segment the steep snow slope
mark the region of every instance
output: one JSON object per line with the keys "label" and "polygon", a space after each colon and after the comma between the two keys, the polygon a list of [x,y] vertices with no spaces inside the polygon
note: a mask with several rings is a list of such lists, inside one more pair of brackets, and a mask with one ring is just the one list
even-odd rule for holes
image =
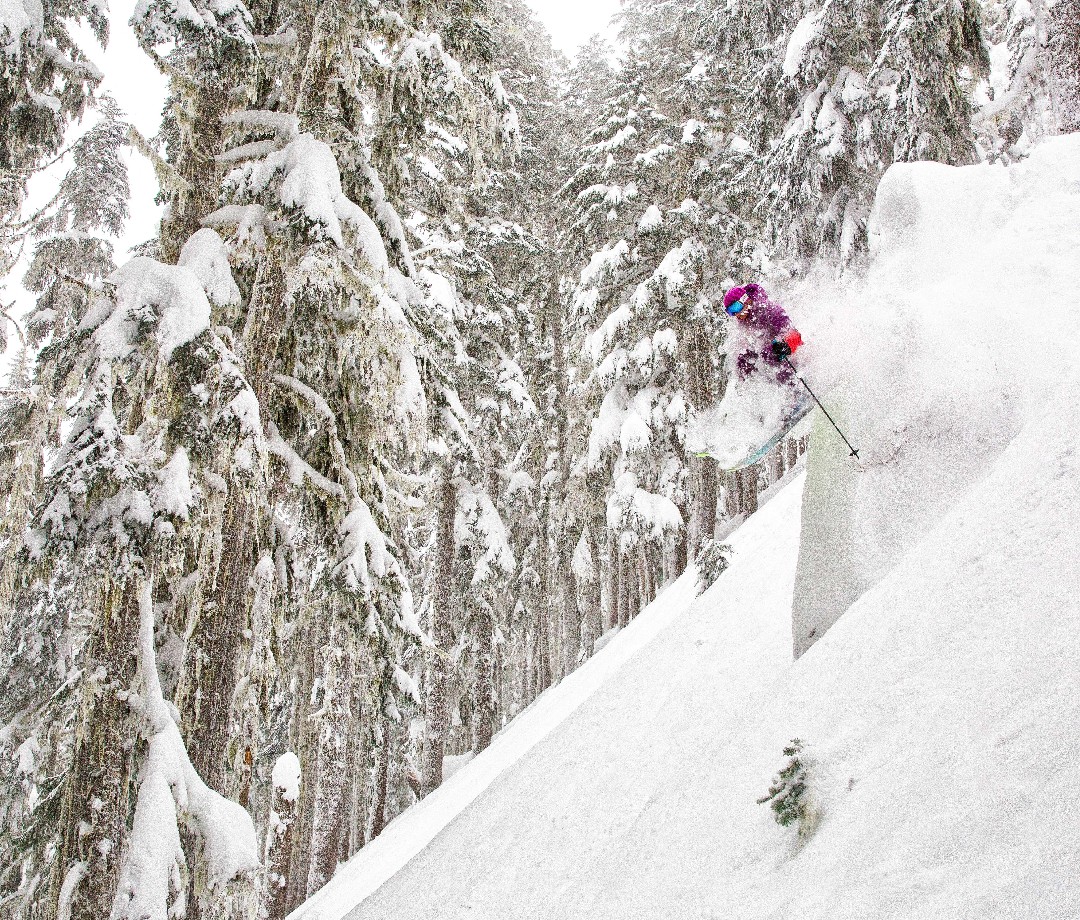
{"label": "steep snow slope", "polygon": [[[594,696],[457,818],[422,854],[352,913],[350,918],[794,918],[1017,918],[1055,920],[1080,916],[1080,851],[1075,844],[1080,805],[1074,791],[1080,747],[1080,670],[1075,666],[1080,632],[1080,448],[1066,419],[1080,408],[1080,378],[1060,388],[985,478],[889,576],[862,598],[810,653],[791,665],[786,621],[796,543],[797,484],[742,529],[734,566]],[[822,816],[817,832],[802,848],[756,801],[781,763],[780,748],[793,735],[806,739],[812,759],[811,782]]]}
{"label": "steep snow slope", "polygon": [[[866,568],[877,580],[814,647],[792,664],[789,632],[802,480],[795,482],[734,535],[735,561],[709,593],[691,603],[684,579],[610,645],[625,641],[619,664],[589,664],[605,673],[564,689],[562,717],[549,713],[527,743],[514,741],[515,722],[499,740],[508,746],[478,756],[421,806],[443,810],[437,822],[407,813],[296,915],[308,918],[741,918],[1014,918],[1058,920],[1080,916],[1079,802],[1074,789],[1080,750],[1080,449],[1080,369],[1069,339],[1078,314],[1058,263],[1080,264],[1063,198],[1080,191],[1080,137],[1048,145],[1045,208],[1033,196],[1014,207],[1033,232],[988,255],[1055,276],[1048,303],[1021,302],[971,330],[969,350],[939,352],[887,302],[864,304],[864,323],[899,349],[914,328],[907,365],[930,393],[910,418],[927,420],[932,433],[880,465],[875,479],[852,479],[863,503],[835,549],[858,553],[868,538]],[[756,802],[781,764],[781,747],[794,735],[806,739],[821,824],[803,846]],[[953,422],[995,386],[1014,394],[975,420],[1002,419],[994,440],[966,454]],[[866,400],[916,393],[901,361],[889,361],[882,378],[866,384]],[[907,268],[942,274],[932,245]],[[821,473],[824,433],[817,431],[808,479]],[[1035,382],[1011,392],[1002,376]],[[860,369],[873,357],[867,349],[848,365]],[[1047,232],[1046,214],[1063,228],[1059,237]],[[928,477],[919,494],[910,465]],[[957,274],[946,287],[960,293],[966,280]],[[903,516],[890,536],[889,508]],[[860,410],[849,387],[846,412]]]}
{"label": "steep snow slope", "polygon": [[983,165],[955,168],[933,163],[898,164],[889,170],[879,186],[869,227],[872,255],[868,274],[838,287],[816,278],[793,296],[797,314],[806,311],[808,373],[863,455],[855,464],[823,416],[815,419],[803,512],[803,535],[793,609],[794,652],[800,655],[869,587],[888,572],[998,457],[1046,395],[1078,361],[1070,340],[1080,318],[1080,133],[1052,140],[1036,148],[1029,160],[1010,167]]}
{"label": "steep snow slope", "polygon": [[393,821],[381,835],[340,868],[332,881],[290,915],[290,920],[337,920],[396,873],[508,769],[557,728],[614,675],[678,617],[695,596],[694,576],[689,574],[664,590],[659,598],[626,627],[605,636],[603,648],[566,679],[544,693],[495,738],[491,746],[477,758],[447,758],[444,785]]}
{"label": "steep snow slope", "polygon": [[[611,833],[613,825],[628,825],[664,776],[680,773],[683,742],[666,731],[671,719],[687,714],[683,706],[699,707],[689,718],[699,729],[716,705],[715,680],[700,685],[693,668],[703,660],[725,681],[720,705],[752,676],[783,668],[787,661],[788,611],[796,550],[800,476],[729,539],[735,553],[731,568],[722,577],[730,607],[755,607],[766,611],[767,625],[754,617],[725,626],[734,632],[722,645],[742,650],[719,671],[715,671],[715,646],[684,627],[714,605],[718,589],[693,602],[693,572],[676,582],[591,660],[510,724],[490,749],[459,770],[445,786],[402,816],[343,868],[326,888],[294,913],[295,919],[326,920],[343,916],[403,862],[402,851],[416,852],[451,818],[453,822],[424,852],[362,906],[360,916],[389,916],[400,908],[409,916],[456,916],[483,894],[494,906],[476,916],[517,916],[503,912],[505,885],[520,898],[528,885],[533,903],[547,903],[546,875],[526,880],[529,869],[594,847],[595,840]],[[434,830],[421,812],[430,803],[447,812]],[[473,805],[464,795],[478,781],[491,785]],[[661,776],[651,776],[658,755],[668,762]],[[466,885],[467,894],[449,891],[455,878]],[[716,777],[683,775],[711,787]],[[758,646],[763,628],[770,637],[767,650]],[[538,724],[544,726],[546,737],[530,739]],[[513,767],[492,781],[489,770]],[[549,700],[557,694],[564,701],[553,709]],[[540,835],[526,844],[526,834]]]}

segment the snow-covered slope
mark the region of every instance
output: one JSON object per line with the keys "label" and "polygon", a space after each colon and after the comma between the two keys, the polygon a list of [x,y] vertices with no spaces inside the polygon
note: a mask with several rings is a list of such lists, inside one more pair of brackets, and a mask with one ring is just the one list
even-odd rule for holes
{"label": "snow-covered slope", "polygon": [[[798,537],[799,481],[736,533],[733,567],[550,735],[527,753],[406,867],[347,916],[355,918],[618,918],[761,917],[840,918],[1011,917],[1053,920],[1080,915],[1080,855],[1074,843],[1080,808],[1073,791],[1080,748],[1080,674],[1077,669],[1080,452],[1074,435],[1057,421],[1080,404],[1080,381],[1072,380],[997,463],[991,473],[892,574],[859,601],[824,639],[795,664],[790,664],[788,609]],[[793,832],[779,828],[756,801],[781,763],[781,746],[794,735],[805,739],[812,759],[811,784],[823,815],[816,834],[800,849]],[[667,617],[683,598],[649,613]]]}
{"label": "snow-covered slope", "polygon": [[[1080,191],[1080,138],[1066,138],[1043,149],[1045,207],[1033,192],[1004,217],[1032,228],[988,255],[1028,272],[1057,276],[1042,305],[1010,290],[1018,312],[994,311],[951,362],[915,347],[906,364],[928,387],[918,410],[935,432],[916,445],[914,464],[930,478],[919,495],[901,450],[879,473],[838,550],[856,552],[855,532],[875,541],[875,582],[804,656],[791,662],[791,609],[801,516],[819,504],[798,479],[732,536],[734,562],[708,593],[690,603],[688,579],[677,583],[589,665],[604,672],[555,689],[564,699],[527,743],[512,740],[529,725],[513,722],[492,750],[474,759],[422,806],[446,805],[437,823],[408,812],[296,915],[307,918],[535,918],[859,918],[1017,918],[1051,920],[1080,917],[1077,768],[1080,758],[1080,465],[1080,366],[1069,338],[1077,313],[1058,262],[1080,263],[1064,198]],[[821,820],[805,843],[756,803],[783,762],[781,747],[798,735],[810,756],[810,786]],[[951,436],[955,409],[996,386],[1013,401],[978,417],[1005,419],[975,461],[960,455],[965,439]],[[927,342],[923,333],[884,302],[866,301],[864,321],[894,342]],[[866,390],[870,400],[893,386],[901,396],[918,395],[900,360]],[[911,239],[913,278],[939,270],[940,251]],[[908,501],[919,508],[885,539],[890,507],[905,515]],[[820,472],[824,434],[818,430],[807,483]],[[1035,348],[1027,323],[1061,348]],[[1038,383],[1010,392],[1005,374]],[[948,289],[960,298],[965,278],[949,275]],[[860,405],[848,392],[846,412],[855,418]],[[965,466],[955,482],[947,481],[954,461]],[[380,846],[399,855],[380,864]],[[982,375],[970,387],[964,369]]]}
{"label": "snow-covered slope", "polygon": [[882,578],[985,472],[1078,359],[1071,340],[1080,318],[1080,133],[1043,143],[1026,162],[1009,167],[987,165],[953,168],[934,163],[897,164],[880,183],[869,227],[873,255],[868,274],[836,289],[817,279],[794,296],[807,313],[809,376],[826,391],[831,410],[862,452],[857,464],[820,413],[815,422],[803,512],[803,535],[793,609],[794,651],[800,655],[869,587]]}

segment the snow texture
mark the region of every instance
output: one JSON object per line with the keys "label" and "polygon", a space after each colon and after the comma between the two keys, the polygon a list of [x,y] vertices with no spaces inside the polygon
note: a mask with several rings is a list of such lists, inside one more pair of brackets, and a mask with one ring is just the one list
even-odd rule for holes
{"label": "snow texture", "polygon": [[616,480],[614,490],[608,500],[607,509],[607,521],[609,528],[616,532],[627,528],[634,533],[647,534],[659,542],[666,533],[678,531],[683,522],[679,509],[672,501],[664,496],[651,493],[639,487],[636,475],[631,472],[625,472]]}
{"label": "snow texture", "polygon": [[687,450],[692,453],[708,453],[722,469],[732,468],[749,456],[779,430],[796,405],[800,394],[795,386],[778,384],[773,373],[758,372],[742,380],[731,380],[723,398],[719,403],[696,416],[688,429],[686,440]]}
{"label": "snow texture", "polygon": [[[345,245],[342,229],[343,222],[353,228],[359,249],[377,273],[385,273],[388,268],[388,259],[382,237],[373,220],[356,204],[346,197],[342,190],[340,172],[335,156],[329,145],[308,133],[301,133],[282,147],[233,171],[226,181],[239,190],[258,194],[274,186],[278,200],[285,208],[298,210],[308,221],[317,226],[341,248]],[[223,209],[210,216],[210,223],[225,223],[239,216]]]}
{"label": "snow texture", "polygon": [[189,268],[201,282],[204,291],[209,299],[222,306],[238,304],[241,296],[232,274],[228,258],[228,250],[220,236],[213,229],[203,228],[192,235],[183,246],[177,264]]}
{"label": "snow texture", "polygon": [[334,571],[344,577],[346,585],[353,590],[362,589],[369,593],[373,586],[372,577],[381,578],[398,569],[386,537],[374,519],[367,504],[360,499],[355,499],[355,505],[341,524],[342,557]]}
{"label": "snow texture", "polygon": [[482,585],[496,577],[498,573],[509,575],[513,573],[516,563],[505,524],[487,492],[479,489],[463,489],[459,495],[454,524],[455,546],[475,546],[475,562],[472,582],[474,586]]}
{"label": "snow texture", "polygon": [[149,319],[155,320],[155,331],[162,360],[167,362],[174,350],[191,341],[209,328],[211,309],[200,278],[190,267],[166,265],[148,257],[136,257],[115,271],[107,280],[116,287],[115,304],[108,317],[97,328],[94,334],[101,358],[106,361],[125,357],[134,349],[141,334],[140,327]]}
{"label": "snow texture", "polygon": [[271,778],[275,789],[279,790],[282,798],[289,802],[295,802],[299,799],[301,780],[301,767],[298,756],[293,751],[287,751],[276,759]]}
{"label": "snow texture", "polygon": [[41,0],[0,0],[0,51],[10,54],[16,54],[23,39],[34,41],[42,34],[44,27],[44,15]]}
{"label": "snow texture", "polygon": [[245,4],[236,0],[139,0],[130,21],[151,46],[174,42],[184,30],[202,31],[221,30],[250,46],[255,42],[250,30],[252,18]]}
{"label": "snow texture", "polygon": [[783,64],[783,72],[786,77],[794,77],[801,69],[807,49],[818,37],[825,14],[825,7],[803,16],[794,29],[788,43]]}
{"label": "snow texture", "polygon": [[[1080,719],[1080,678],[1071,660],[1080,611],[1076,604],[1080,465],[1074,438],[1057,420],[1080,404],[1080,382],[1074,378],[980,484],[891,575],[859,601],[816,648],[792,664],[788,620],[799,541],[800,477],[732,536],[732,565],[697,603],[689,603],[681,580],[636,621],[667,620],[657,638],[521,759],[467,808],[469,790],[455,787],[462,809],[451,826],[370,897],[386,871],[363,851],[297,918],[560,918],[705,917],[912,920],[919,917],[1016,917],[1057,920],[1080,912],[1080,895],[1071,881],[1080,869],[1080,857],[1064,829],[1080,821],[1069,765],[1080,755],[1080,741],[1066,727]],[[807,842],[776,825],[769,810],[757,804],[781,762],[781,748],[794,736],[806,739],[819,827]],[[400,820],[398,853],[421,846],[421,825]],[[460,772],[459,782],[473,782],[489,764],[483,753]],[[516,722],[495,743],[511,743]]]}
{"label": "snow texture", "polygon": [[[452,761],[453,771],[439,788],[408,809],[353,858],[341,866],[331,882],[288,916],[290,920],[339,920],[393,876],[439,834],[506,771],[538,745],[656,637],[695,594],[693,577],[683,577],[636,619],[610,639],[602,653],[592,657],[515,718],[481,755],[462,765]],[[428,916],[440,916],[437,910]]]}
{"label": "snow texture", "polygon": [[177,448],[169,462],[158,473],[158,483],[154,493],[153,504],[154,510],[186,520],[194,499],[190,477],[190,462],[186,449],[182,446]]}
{"label": "snow texture", "polygon": [[663,215],[659,208],[656,204],[650,204],[639,220],[638,223],[638,231],[644,233],[650,232],[659,228],[663,222]]}

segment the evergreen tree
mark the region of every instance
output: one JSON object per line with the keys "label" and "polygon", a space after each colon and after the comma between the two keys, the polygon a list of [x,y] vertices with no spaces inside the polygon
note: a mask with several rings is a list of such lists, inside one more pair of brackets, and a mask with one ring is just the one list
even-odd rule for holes
{"label": "evergreen tree", "polygon": [[771,234],[781,252],[793,255],[803,264],[820,253],[835,253],[843,264],[865,246],[865,225],[879,177],[894,161],[933,159],[949,163],[970,163],[974,156],[970,95],[973,81],[987,66],[978,13],[973,3],[954,4],[939,11],[921,3],[830,0],[812,9],[787,30],[782,74],[774,90],[780,100],[789,100],[791,114],[779,142],[768,160],[760,183],[769,207]]}
{"label": "evergreen tree", "polygon": [[1050,11],[1048,29],[1048,39],[1054,75],[1057,79],[1060,127],[1063,132],[1080,130],[1080,4],[1075,0],[1060,0]]}
{"label": "evergreen tree", "polygon": [[[108,40],[108,24],[101,7],[91,0],[42,0],[12,0],[0,10],[0,278],[8,275],[25,246],[33,239],[39,214],[23,214],[23,207],[28,181],[61,154],[65,131],[93,102],[94,92],[103,77],[78,42],[71,25],[78,21],[85,23],[102,47]],[[13,321],[6,307],[0,307],[0,347],[7,348],[7,324]]]}

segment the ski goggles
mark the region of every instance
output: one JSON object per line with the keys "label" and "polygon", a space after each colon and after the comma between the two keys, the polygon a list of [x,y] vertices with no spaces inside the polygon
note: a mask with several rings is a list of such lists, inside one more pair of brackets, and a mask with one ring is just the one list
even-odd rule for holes
{"label": "ski goggles", "polygon": [[744,297],[738,300],[734,301],[729,305],[725,309],[728,315],[734,316],[739,314],[747,306],[747,298],[744,294]]}

